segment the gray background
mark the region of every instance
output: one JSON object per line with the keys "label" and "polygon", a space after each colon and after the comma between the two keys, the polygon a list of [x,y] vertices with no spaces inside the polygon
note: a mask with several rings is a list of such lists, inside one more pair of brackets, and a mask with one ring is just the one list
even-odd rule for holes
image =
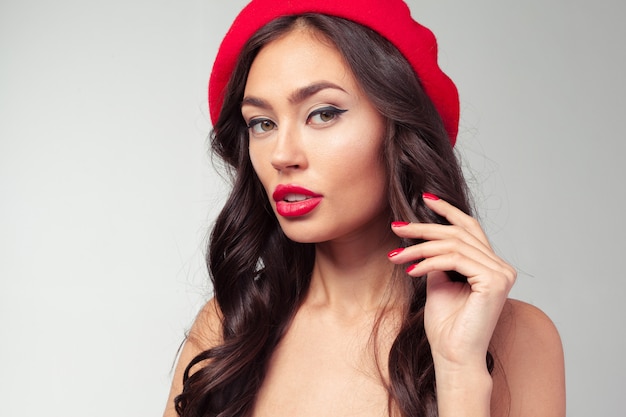
{"label": "gray background", "polygon": [[[0,414],[7,416],[153,416],[161,413],[169,385],[170,367],[183,334],[208,293],[203,258],[206,231],[223,199],[224,189],[206,154],[206,137],[210,128],[206,107],[206,83],[218,43],[244,1],[148,0],[71,1],[1,0],[0,5]],[[623,182],[626,177],[623,124],[626,111],[626,67],[624,9],[621,1],[423,1],[410,1],[414,15],[439,35],[442,65],[457,83],[462,97],[462,119],[458,149],[465,162],[483,223],[498,251],[521,271],[512,295],[541,307],[553,318],[562,335],[567,359],[568,416],[623,416],[625,362],[624,311],[624,245],[626,205]]]}

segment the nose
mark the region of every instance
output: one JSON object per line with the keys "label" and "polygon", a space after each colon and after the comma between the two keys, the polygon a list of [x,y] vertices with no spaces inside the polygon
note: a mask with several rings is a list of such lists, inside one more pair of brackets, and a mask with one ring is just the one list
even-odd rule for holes
{"label": "nose", "polygon": [[283,129],[279,129],[271,156],[271,164],[277,171],[282,172],[305,169],[307,165],[307,161],[303,145],[302,133],[297,127],[291,128],[287,126],[283,125]]}

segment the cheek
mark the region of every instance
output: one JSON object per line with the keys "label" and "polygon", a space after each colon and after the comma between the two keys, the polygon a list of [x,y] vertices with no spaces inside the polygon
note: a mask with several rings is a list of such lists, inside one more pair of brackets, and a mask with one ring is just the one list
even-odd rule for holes
{"label": "cheek", "polygon": [[348,171],[352,171],[355,175],[363,175],[362,169],[367,173],[383,165],[382,160],[383,147],[381,138],[377,137],[378,130],[359,130],[347,130],[343,132],[334,133],[332,137],[325,138],[323,142],[325,146],[316,148],[317,158],[325,162],[330,166]]}
{"label": "cheek", "polygon": [[334,149],[328,156],[328,160],[332,162],[333,166],[344,172],[344,177],[356,181],[371,181],[372,186],[376,185],[380,182],[385,182],[386,176],[386,170],[384,160],[382,155],[383,151],[382,141],[378,138],[367,137],[373,132],[366,132],[365,134],[356,136],[356,139],[352,141]]}
{"label": "cheek", "polygon": [[388,175],[386,166],[383,156],[383,147],[382,140],[378,138],[373,138],[366,144],[362,143],[356,147],[355,152],[345,161],[351,161],[348,165],[351,172],[351,181],[359,186],[362,193],[371,197],[368,201],[377,206],[383,205],[387,207],[388,203],[387,199]]}
{"label": "cheek", "polygon": [[252,145],[248,147],[248,155],[252,166],[257,175],[260,179],[262,175],[263,166],[262,161],[263,161],[263,157],[259,148]]}
{"label": "cheek", "polygon": [[335,186],[345,192],[344,197],[353,200],[358,200],[363,204],[362,208],[374,206],[378,208],[388,205],[387,198],[387,171],[382,154],[381,146],[377,143],[372,142],[365,146],[361,140],[348,148],[337,149],[326,158],[325,172],[328,177],[333,179]]}
{"label": "cheek", "polygon": [[268,192],[268,166],[264,162],[265,160],[259,149],[254,147],[249,147],[248,151],[248,155],[253,169],[257,177],[261,183],[264,189]]}

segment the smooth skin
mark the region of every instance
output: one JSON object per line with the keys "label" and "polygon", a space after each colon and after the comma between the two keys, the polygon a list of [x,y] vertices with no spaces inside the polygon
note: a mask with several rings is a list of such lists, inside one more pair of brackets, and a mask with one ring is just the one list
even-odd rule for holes
{"label": "smooth skin", "polygon": [[[563,360],[560,338],[551,321],[539,310],[527,304],[506,299],[516,277],[515,270],[495,254],[479,224],[476,220],[435,196],[425,195],[424,201],[429,208],[447,219],[452,225],[423,224],[395,225],[391,227],[398,236],[423,239],[427,242],[398,251],[392,251],[391,261],[399,264],[424,259],[408,268],[410,276],[427,275],[427,302],[425,308],[425,328],[433,354],[436,372],[440,416],[488,416],[491,407],[492,415],[505,415],[506,408],[511,407],[511,416],[565,416],[565,402]],[[484,363],[485,352],[491,343],[500,362],[492,378],[485,370]],[[468,284],[451,282],[443,271],[456,270],[467,277]],[[507,404],[507,390],[511,404]]]}
{"label": "smooth skin", "polygon": [[[316,210],[301,218],[278,218],[285,233],[294,240],[316,242],[316,260],[308,294],[272,357],[268,372],[255,403],[254,416],[269,417],[345,416],[376,417],[387,415],[387,354],[398,330],[402,301],[401,290],[388,286],[394,264],[414,263],[407,273],[415,277],[427,275],[426,329],[434,359],[440,417],[486,416],[537,417],[565,416],[564,364],[560,339],[552,322],[537,308],[507,298],[516,276],[514,269],[495,254],[477,221],[446,202],[431,195],[423,196],[426,206],[447,219],[451,225],[417,224],[389,224],[379,153],[383,123],[336,49],[306,28],[298,28],[264,47],[251,67],[241,115],[250,126],[250,158],[269,197],[277,184],[298,184],[324,196]],[[213,299],[200,311],[178,360],[165,417],[174,417],[173,399],[182,389],[182,372],[195,355],[220,343],[220,310]],[[498,362],[491,376],[485,369],[485,355],[488,347],[495,351]],[[455,270],[468,277],[468,284],[450,282],[443,271]],[[425,239],[424,243],[399,250],[400,237]],[[372,329],[383,305],[389,306],[381,317],[378,338],[371,339]],[[330,105],[343,111],[322,114]],[[336,87],[309,89],[319,85]]]}

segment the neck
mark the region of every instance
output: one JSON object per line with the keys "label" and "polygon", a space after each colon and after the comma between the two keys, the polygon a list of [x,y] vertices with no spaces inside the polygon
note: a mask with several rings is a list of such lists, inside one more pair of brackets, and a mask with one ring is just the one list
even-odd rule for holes
{"label": "neck", "polygon": [[394,301],[398,296],[390,286],[394,266],[387,258],[387,252],[399,246],[399,239],[385,226],[377,235],[359,236],[353,236],[337,241],[316,244],[316,257],[310,286],[305,303],[316,308],[324,308],[345,318],[364,316],[363,313],[375,313],[389,301]]}

